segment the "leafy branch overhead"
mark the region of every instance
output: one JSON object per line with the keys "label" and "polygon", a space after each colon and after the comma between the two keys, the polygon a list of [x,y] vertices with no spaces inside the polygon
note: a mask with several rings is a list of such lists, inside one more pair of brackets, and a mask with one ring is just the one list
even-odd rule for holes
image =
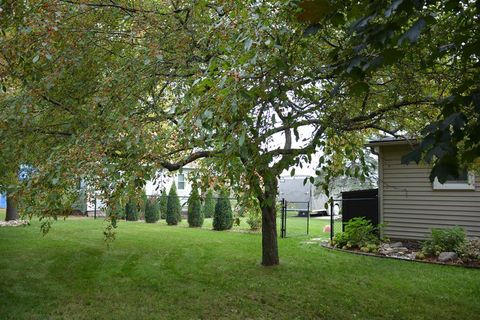
{"label": "leafy branch overhead", "polygon": [[263,263],[270,266],[278,263],[275,211],[277,177],[285,170],[311,162],[319,150],[325,155],[316,159],[327,178],[347,173],[346,164],[357,163],[366,171],[364,143],[368,137],[379,134],[420,136],[424,127],[430,124],[422,151],[417,153],[438,162],[433,173],[443,177],[442,165],[465,163],[478,155],[478,48],[478,25],[474,23],[478,13],[477,2],[433,1],[260,1],[64,1],[17,1],[3,5],[0,21],[0,83],[4,93],[1,97],[0,146],[13,165],[0,172],[12,172],[20,163],[35,168],[35,174],[12,189],[23,193],[24,211],[47,218],[54,217],[72,201],[76,183],[81,179],[109,203],[125,203],[129,194],[138,193],[159,168],[177,170],[191,162],[206,159],[203,164],[229,184],[256,198],[262,211]]}
{"label": "leafy branch overhead", "polygon": [[335,12],[330,10],[333,1],[314,0],[316,1],[301,1],[300,6],[311,9],[312,13],[308,14],[304,12],[298,15],[298,19],[311,24],[305,30],[305,36],[317,33],[319,24],[338,25],[340,15],[341,24],[348,24],[348,39],[338,51],[339,63],[336,74],[343,79],[353,81],[353,87],[366,92],[372,88],[371,83],[364,81],[373,72],[384,72],[393,67],[408,67],[412,72],[412,80],[426,73],[432,76],[415,83],[417,93],[434,102],[436,120],[429,121],[419,136],[425,137],[418,149],[403,158],[405,162],[426,160],[435,164],[430,177],[432,181],[436,176],[442,183],[450,176],[456,176],[462,167],[476,167],[480,151],[479,129],[480,97],[478,58],[480,43],[478,39],[480,7],[478,1],[421,1],[411,0],[343,2],[343,6],[337,4]]}

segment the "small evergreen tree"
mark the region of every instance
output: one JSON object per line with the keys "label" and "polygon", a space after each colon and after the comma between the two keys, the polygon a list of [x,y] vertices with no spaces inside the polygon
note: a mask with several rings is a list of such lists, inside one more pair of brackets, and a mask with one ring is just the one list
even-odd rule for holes
{"label": "small evergreen tree", "polygon": [[160,209],[161,219],[166,219],[167,213],[167,205],[168,197],[166,191],[163,191],[159,199],[159,207]]}
{"label": "small evergreen tree", "polygon": [[227,230],[232,228],[233,224],[233,216],[230,201],[228,197],[228,193],[226,191],[222,191],[218,199],[216,204],[215,209],[213,220],[213,230]]}
{"label": "small evergreen tree", "polygon": [[116,216],[114,217],[118,220],[121,219],[125,219],[125,207],[121,206],[119,202],[118,201],[106,208],[106,215],[109,217]]}
{"label": "small evergreen tree", "polygon": [[147,195],[145,190],[143,190],[142,193],[141,198],[141,202],[138,211],[138,219],[145,219],[146,221],[146,209],[149,199]]}
{"label": "small evergreen tree", "polygon": [[181,206],[180,201],[177,195],[175,183],[173,183],[168,195],[166,220],[168,225],[177,225],[181,220]]}
{"label": "small evergreen tree", "polygon": [[202,210],[205,218],[209,218],[213,217],[215,210],[216,203],[214,198],[213,197],[213,192],[210,188],[207,192],[205,199],[204,205]]}
{"label": "small evergreen tree", "polygon": [[127,203],[125,207],[126,220],[129,221],[137,221],[138,219],[138,207],[136,203],[131,198]]}
{"label": "small evergreen tree", "polygon": [[195,184],[191,192],[188,202],[188,223],[190,227],[199,227],[203,226],[204,218],[201,205],[200,197],[196,186]]}
{"label": "small evergreen tree", "polygon": [[158,221],[160,217],[159,203],[158,203],[157,199],[153,198],[152,199],[148,199],[146,200],[145,211],[145,222],[148,223],[154,223]]}

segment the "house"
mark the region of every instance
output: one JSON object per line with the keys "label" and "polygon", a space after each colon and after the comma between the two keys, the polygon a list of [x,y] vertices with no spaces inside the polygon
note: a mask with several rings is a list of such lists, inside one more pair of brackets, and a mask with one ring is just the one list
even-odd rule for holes
{"label": "house", "polygon": [[177,194],[183,207],[189,197],[192,190],[192,185],[190,179],[189,180],[191,174],[194,169],[194,166],[184,166],[180,171],[170,172],[163,170],[158,171],[156,179],[147,181],[145,188],[147,196],[159,196],[164,190],[168,193],[173,183],[175,183],[177,191]]}
{"label": "house", "polygon": [[480,237],[480,179],[470,172],[462,172],[459,177],[448,180],[442,185],[437,179],[432,183],[429,178],[431,165],[411,163],[407,165],[401,163],[402,156],[408,153],[418,143],[414,140],[387,138],[371,141],[368,145],[378,155],[379,167],[379,222],[385,224],[384,236],[391,238],[406,239],[424,239],[429,236],[432,228],[443,228],[457,226],[464,228],[468,237]]}
{"label": "house", "polygon": [[298,211],[298,215],[303,215],[310,211],[313,214],[327,214],[327,209],[325,209],[325,205],[328,201],[328,197],[323,194],[316,193],[316,188],[309,180],[310,176],[304,175],[299,175],[295,176],[283,176],[278,179],[278,200],[286,199],[288,205],[289,211]]}
{"label": "house", "polygon": [[[183,210],[186,210],[186,204],[192,188],[189,176],[194,169],[194,166],[184,166],[181,170],[173,172],[169,172],[166,170],[159,170],[157,173],[155,178],[146,182],[145,191],[148,196],[160,196],[163,191],[168,193],[171,187],[172,183],[175,183],[177,189],[177,193]],[[105,208],[105,204],[93,194],[88,194],[87,211],[89,216],[93,215],[96,209],[98,214],[102,214]]]}

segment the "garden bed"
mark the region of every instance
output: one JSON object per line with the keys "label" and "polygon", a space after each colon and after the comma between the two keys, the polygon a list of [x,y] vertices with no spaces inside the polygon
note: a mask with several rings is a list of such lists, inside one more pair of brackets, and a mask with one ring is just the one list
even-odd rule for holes
{"label": "garden bed", "polygon": [[364,252],[359,249],[355,248],[349,249],[344,249],[335,247],[326,242],[321,244],[321,246],[328,249],[333,250],[361,255],[381,258],[401,260],[408,261],[424,263],[453,266],[469,268],[476,268],[480,269],[480,261],[464,261],[459,258],[452,260],[444,262],[440,261],[434,257],[426,257],[423,259],[417,259],[416,256],[417,251],[421,244],[420,242],[413,241],[409,241],[404,244],[401,248],[406,248],[408,249],[401,254],[388,254],[382,253],[379,249],[379,253]]}

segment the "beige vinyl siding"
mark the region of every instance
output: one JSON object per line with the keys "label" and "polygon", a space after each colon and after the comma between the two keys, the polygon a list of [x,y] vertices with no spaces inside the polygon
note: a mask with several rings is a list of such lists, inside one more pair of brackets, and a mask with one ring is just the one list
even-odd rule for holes
{"label": "beige vinyl siding", "polygon": [[406,165],[401,164],[401,156],[409,152],[409,146],[404,146],[383,146],[379,148],[379,165],[380,219],[385,225],[384,235],[391,238],[416,239],[425,239],[430,233],[431,228],[451,227],[457,225],[465,229],[469,237],[480,237],[480,179],[477,175],[475,190],[434,190],[432,184],[429,179],[430,169],[427,165],[417,165],[413,163]]}

